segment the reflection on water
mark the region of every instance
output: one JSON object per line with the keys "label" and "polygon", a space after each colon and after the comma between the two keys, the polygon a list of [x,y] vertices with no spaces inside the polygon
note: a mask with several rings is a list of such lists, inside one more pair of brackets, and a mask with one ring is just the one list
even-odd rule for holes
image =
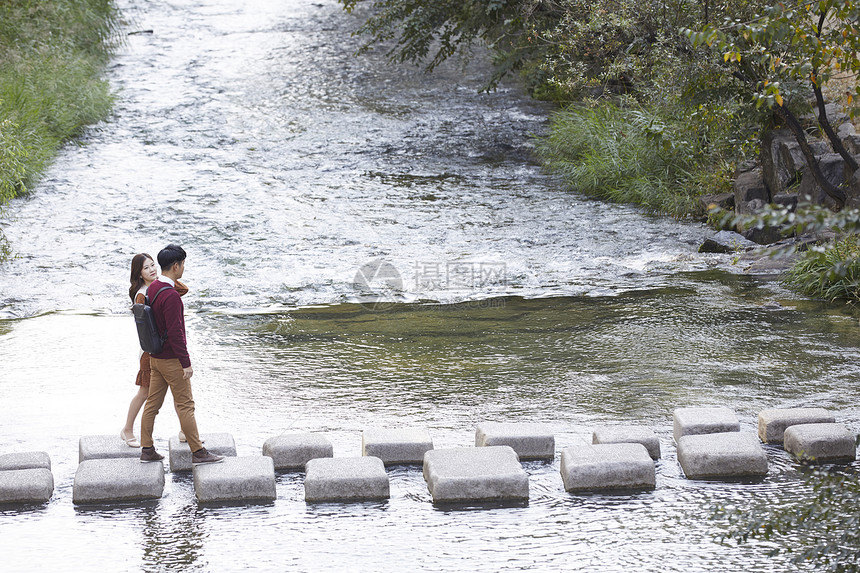
{"label": "reflection on water", "polygon": [[[147,34],[133,35],[109,72],[120,96],[114,117],[90,131],[83,145],[68,147],[37,191],[5,209],[1,223],[19,258],[0,267],[0,452],[43,450],[51,454],[56,488],[50,503],[23,511],[0,508],[0,549],[6,569],[142,571],[281,570],[417,570],[788,571],[794,566],[766,556],[760,546],[721,546],[713,506],[788,505],[807,495],[794,463],[780,448],[766,448],[771,470],[764,481],[722,483],[685,480],[671,440],[671,411],[678,406],[724,405],[739,413],[744,431],[754,431],[756,412],[767,407],[812,405],[832,408],[852,428],[859,422],[857,319],[849,312],[797,299],[772,284],[711,269],[732,267],[730,257],[694,253],[706,230],[701,224],[646,217],[633,208],[588,201],[564,192],[530,160],[530,134],[542,131],[547,109],[511,88],[480,96],[481,69],[448,67],[435,76],[353,55],[355,21],[334,1],[154,0],[122,5]],[[558,449],[590,441],[590,428],[598,424],[645,423],[657,430],[663,449],[654,492],[571,496],[563,491],[558,463],[528,463],[530,503],[512,507],[434,507],[419,468],[391,468],[391,500],[364,504],[304,504],[301,474],[279,474],[275,504],[211,507],[197,505],[190,477],[168,474],[164,497],[154,503],[75,509],[71,502],[79,436],[118,433],[134,389],[138,352],[124,291],[129,259],[140,250],[154,253],[169,240],[182,243],[188,252],[186,305],[198,422],[203,432],[231,432],[240,455],[259,455],[264,440],[285,431],[325,431],[339,456],[359,455],[363,427],[428,427],[436,447],[470,446],[479,421],[541,421],[554,426]],[[376,313],[363,306],[353,280],[364,264],[379,259],[390,262],[403,280],[396,302]],[[166,407],[154,428],[159,449],[180,428]],[[775,298],[782,308],[762,306]]]}

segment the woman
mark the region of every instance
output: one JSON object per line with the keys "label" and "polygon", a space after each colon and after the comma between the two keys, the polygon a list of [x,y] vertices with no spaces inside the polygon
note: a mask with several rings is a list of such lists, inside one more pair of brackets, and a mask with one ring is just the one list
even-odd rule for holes
{"label": "woman", "polygon": [[[126,423],[120,433],[120,437],[130,447],[140,447],[140,443],[134,435],[133,429],[136,418],[147,399],[150,381],[150,354],[141,351],[140,358],[140,368],[135,382],[139,387],[137,394],[132,398],[129,408]],[[158,277],[157,265],[150,255],[145,253],[139,253],[132,258],[131,269],[129,295],[133,303],[143,303],[145,300],[147,287]],[[188,288],[177,280],[175,288],[181,296],[188,292]],[[180,440],[184,441],[184,437],[180,431]]]}

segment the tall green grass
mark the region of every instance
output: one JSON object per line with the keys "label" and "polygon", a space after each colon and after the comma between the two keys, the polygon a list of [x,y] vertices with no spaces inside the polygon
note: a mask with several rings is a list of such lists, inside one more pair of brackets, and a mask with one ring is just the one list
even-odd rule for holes
{"label": "tall green grass", "polygon": [[806,252],[785,274],[783,279],[786,284],[804,295],[829,301],[841,300],[860,301],[860,238],[856,235],[848,235],[823,248]]}
{"label": "tall green grass", "polygon": [[606,101],[590,106],[573,106],[555,114],[552,120],[549,134],[537,143],[538,154],[549,169],[559,174],[569,189],[602,199],[640,205],[650,212],[681,217],[704,215],[698,198],[701,194],[724,191],[730,185],[728,165],[696,152],[702,146],[696,134],[690,131],[683,122],[639,105],[623,107]]}
{"label": "tall green grass", "polygon": [[119,41],[119,15],[112,0],[0,0],[0,205],[19,195],[27,193],[38,180],[63,143],[80,134],[83,127],[105,117],[111,109],[112,97],[108,84],[101,76],[112,51]]}

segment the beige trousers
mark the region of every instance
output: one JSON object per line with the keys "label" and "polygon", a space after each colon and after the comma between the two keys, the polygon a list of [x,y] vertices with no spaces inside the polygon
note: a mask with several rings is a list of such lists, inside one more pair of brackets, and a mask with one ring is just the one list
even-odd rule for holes
{"label": "beige trousers", "polygon": [[153,434],[155,417],[159,412],[169,387],[173,396],[175,409],[179,419],[181,428],[193,453],[203,447],[199,435],[195,417],[195,405],[192,394],[190,379],[183,379],[183,369],[178,359],[162,359],[150,358],[151,370],[149,392],[142,416],[141,423],[141,447],[153,447]]}

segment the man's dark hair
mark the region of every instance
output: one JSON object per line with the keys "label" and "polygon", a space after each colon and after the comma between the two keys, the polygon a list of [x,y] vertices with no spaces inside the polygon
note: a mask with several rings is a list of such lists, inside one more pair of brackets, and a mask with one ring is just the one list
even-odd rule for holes
{"label": "man's dark hair", "polygon": [[181,246],[174,244],[169,244],[158,253],[157,259],[162,271],[170,269],[176,263],[180,263],[186,259],[186,253]]}

